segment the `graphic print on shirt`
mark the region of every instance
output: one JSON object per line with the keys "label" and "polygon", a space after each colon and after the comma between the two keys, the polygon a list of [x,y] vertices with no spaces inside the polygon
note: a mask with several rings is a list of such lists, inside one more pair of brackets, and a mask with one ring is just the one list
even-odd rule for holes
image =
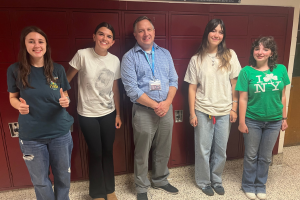
{"label": "graphic print on shirt", "polygon": [[[51,89],[56,90],[58,89],[58,86],[55,82],[51,81],[50,86]],[[55,80],[59,79],[57,78],[59,77],[54,77]]]}
{"label": "graphic print on shirt", "polygon": [[[94,107],[98,104],[100,99],[100,105],[108,109],[112,109],[114,108],[113,103],[113,95],[112,88],[114,80],[114,73],[107,68],[105,67],[101,67],[101,69],[96,71],[94,74],[93,78],[91,80],[91,77],[87,77],[87,73],[83,73],[81,74],[82,78],[82,80],[86,80],[84,84],[86,89],[86,91],[84,95],[84,100],[87,106],[91,108],[91,107],[96,108]],[[105,66],[104,62],[102,66]]]}
{"label": "graphic print on shirt", "polygon": [[264,76],[263,78],[263,82],[261,78],[262,75],[260,75],[256,76],[258,80],[257,84],[254,84],[255,88],[256,86],[256,91],[254,93],[266,92],[265,91],[267,83],[268,84],[272,85],[274,88],[273,87],[272,91],[280,90],[277,88],[279,84],[282,81],[277,81],[278,79],[277,75],[276,77],[273,73],[269,74],[266,74],[265,78]]}

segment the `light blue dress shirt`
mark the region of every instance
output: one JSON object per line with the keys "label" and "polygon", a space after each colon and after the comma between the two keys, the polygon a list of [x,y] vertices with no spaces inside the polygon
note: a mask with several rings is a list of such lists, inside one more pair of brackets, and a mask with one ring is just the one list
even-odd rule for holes
{"label": "light blue dress shirt", "polygon": [[[170,52],[154,43],[155,53],[155,61],[154,66],[155,78],[161,81],[161,90],[150,91],[149,84],[150,81],[154,81],[154,79],[151,68],[148,62],[144,52],[137,42],[136,45],[125,54],[122,59],[121,66],[121,75],[123,84],[126,91],[127,95],[133,103],[137,103],[137,99],[139,99],[141,95],[145,93],[153,100],[157,102],[165,101],[167,97],[169,91],[169,87],[172,86],[178,88],[178,78]],[[148,57],[151,65],[152,65],[152,57],[151,53],[147,53]]]}

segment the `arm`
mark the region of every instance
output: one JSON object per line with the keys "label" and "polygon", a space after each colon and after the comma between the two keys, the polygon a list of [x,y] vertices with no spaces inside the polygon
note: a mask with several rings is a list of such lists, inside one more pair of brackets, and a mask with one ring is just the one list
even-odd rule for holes
{"label": "arm", "polygon": [[27,105],[25,100],[21,98],[20,97],[20,102],[19,99],[19,92],[15,92],[17,93],[9,93],[9,97],[10,103],[15,109],[19,110],[20,114],[24,115],[29,113],[29,105]]}
{"label": "arm", "polygon": [[177,75],[173,61],[173,60],[169,51],[167,51],[166,54],[166,59],[168,59],[169,67],[169,78],[168,76],[169,82],[169,90],[168,95],[165,101],[160,102],[157,108],[158,109],[155,109],[156,114],[162,117],[167,113],[175,95],[178,87],[178,75]]}
{"label": "arm", "polygon": [[138,89],[137,76],[136,71],[135,71],[133,58],[130,57],[129,53],[125,54],[123,57],[121,65],[121,75],[123,84],[126,91],[127,96],[131,99],[132,102],[137,102],[148,107],[150,107],[154,109],[158,106],[158,103],[150,98],[139,88]]}
{"label": "arm", "polygon": [[112,89],[114,94],[114,100],[116,112],[115,126],[118,130],[121,126],[122,122],[121,123],[120,112],[120,96],[119,91],[118,80],[114,80],[113,87]]}
{"label": "arm", "polygon": [[239,124],[238,128],[241,133],[248,133],[248,129],[245,123],[245,119],[247,107],[248,99],[248,92],[246,92],[240,91],[239,94],[240,94],[239,103]]}
{"label": "arm", "polygon": [[237,81],[237,77],[233,79],[230,79],[232,90],[232,110],[230,112],[230,122],[232,123],[236,122],[237,116],[238,100],[238,91],[235,90],[236,85]]}
{"label": "arm", "polygon": [[70,83],[74,76],[77,74],[78,70],[74,68],[71,66],[68,68],[67,74],[66,74],[68,82]]}
{"label": "arm", "polygon": [[[282,114],[283,118],[288,118],[287,117],[286,108],[286,97],[285,93],[286,89],[286,85],[283,89],[282,94],[282,99],[283,109]],[[288,125],[286,119],[284,119],[282,122],[281,130],[284,131],[288,128]]]}
{"label": "arm", "polygon": [[190,124],[194,127],[196,127],[198,123],[197,117],[195,113],[195,103],[196,95],[197,85],[195,84],[189,84],[188,100],[189,104],[190,118],[189,116],[190,122]]}
{"label": "arm", "polygon": [[158,103],[150,98],[149,98],[147,94],[143,93],[136,101],[139,103],[148,107],[150,107],[154,109],[156,109],[158,107]]}

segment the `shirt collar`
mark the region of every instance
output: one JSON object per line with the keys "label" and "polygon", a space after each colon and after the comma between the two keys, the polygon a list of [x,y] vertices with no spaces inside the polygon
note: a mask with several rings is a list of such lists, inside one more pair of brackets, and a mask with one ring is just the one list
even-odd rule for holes
{"label": "shirt collar", "polygon": [[[137,42],[136,43],[134,47],[134,51],[136,52],[139,51],[143,51],[143,50]],[[155,49],[158,49],[160,47],[154,42],[153,44]]]}

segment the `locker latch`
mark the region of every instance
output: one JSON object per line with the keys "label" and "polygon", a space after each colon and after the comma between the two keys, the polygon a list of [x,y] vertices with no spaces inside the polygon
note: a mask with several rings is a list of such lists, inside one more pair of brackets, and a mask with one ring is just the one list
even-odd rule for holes
{"label": "locker latch", "polygon": [[182,122],[183,122],[183,110],[175,110],[175,123]]}
{"label": "locker latch", "polygon": [[12,122],[14,123],[8,123],[10,131],[11,137],[19,137],[19,124],[16,122]]}

